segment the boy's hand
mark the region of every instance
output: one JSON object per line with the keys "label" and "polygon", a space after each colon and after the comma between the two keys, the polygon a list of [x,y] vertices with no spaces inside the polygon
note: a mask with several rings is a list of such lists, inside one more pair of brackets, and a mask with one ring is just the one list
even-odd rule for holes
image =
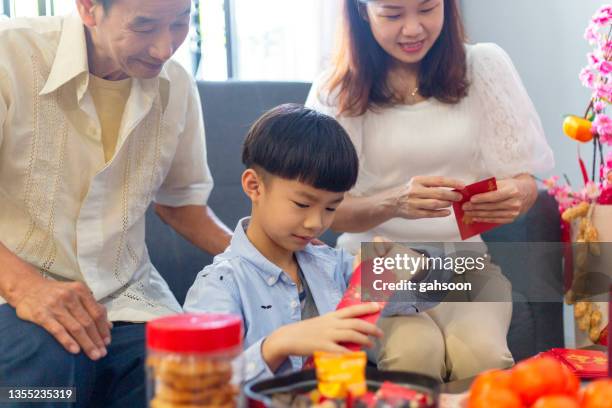
{"label": "boy's hand", "polygon": [[322,316],[287,325],[280,328],[267,337],[262,346],[262,356],[272,371],[276,371],[288,356],[310,356],[316,351],[339,353],[350,352],[339,343],[355,343],[369,348],[373,345],[368,336],[382,337],[382,331],[373,324],[363,321],[357,317],[370,314],[380,311],[380,306],[375,303],[368,303],[348,307],[337,311],[331,312]]}

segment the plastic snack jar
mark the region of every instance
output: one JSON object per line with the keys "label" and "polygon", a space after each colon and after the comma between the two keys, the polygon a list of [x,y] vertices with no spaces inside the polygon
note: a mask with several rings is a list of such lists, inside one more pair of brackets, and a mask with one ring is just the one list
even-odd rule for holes
{"label": "plastic snack jar", "polygon": [[240,317],[226,314],[182,314],[157,319],[147,323],[146,328],[147,357],[146,362],[147,384],[147,397],[150,408],[212,407],[223,408],[239,407],[243,405],[243,399],[240,387],[243,377],[243,362],[241,357],[243,336],[242,322]]}

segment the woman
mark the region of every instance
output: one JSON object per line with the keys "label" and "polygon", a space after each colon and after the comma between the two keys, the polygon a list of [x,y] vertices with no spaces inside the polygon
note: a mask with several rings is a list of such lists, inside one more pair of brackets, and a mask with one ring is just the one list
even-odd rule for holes
{"label": "woman", "polygon": [[[313,85],[307,105],[336,117],[348,131],[360,157],[360,172],[357,184],[339,208],[333,228],[344,233],[337,244],[356,253],[361,242],[369,242],[377,235],[404,242],[460,242],[459,233],[451,205],[462,197],[453,190],[494,175],[497,179],[497,191],[474,196],[463,208],[476,221],[510,223],[531,207],[537,197],[537,188],[531,174],[550,169],[554,163],[538,116],[508,55],[495,44],[466,45],[463,27],[455,0],[344,0],[342,33],[333,69],[320,77]],[[485,303],[443,303],[431,310],[412,317],[397,317],[380,320],[385,334],[378,357],[379,368],[423,372],[441,380],[465,378],[489,368],[504,368],[514,364],[506,340],[512,312],[510,285],[496,265],[488,263],[484,275],[488,281],[487,288],[498,302]],[[483,243],[478,235],[469,241]]]}

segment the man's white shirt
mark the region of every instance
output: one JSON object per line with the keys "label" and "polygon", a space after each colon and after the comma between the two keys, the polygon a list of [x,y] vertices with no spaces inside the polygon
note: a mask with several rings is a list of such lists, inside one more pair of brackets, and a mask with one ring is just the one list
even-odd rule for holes
{"label": "man's white shirt", "polygon": [[166,206],[205,205],[213,186],[213,181],[207,163],[203,121],[197,89],[194,81],[178,63],[169,60],[157,79],[134,79],[120,127],[115,155],[109,163],[105,163],[101,137],[101,129],[92,96],[88,90],[89,75],[84,27],[77,16],[9,20],[0,22],[0,242],[22,259],[34,266],[50,279],[83,281],[88,285],[97,300],[106,306],[112,321],[142,321],[180,311],[180,306],[150,261],[145,244],[145,212],[152,200]]}

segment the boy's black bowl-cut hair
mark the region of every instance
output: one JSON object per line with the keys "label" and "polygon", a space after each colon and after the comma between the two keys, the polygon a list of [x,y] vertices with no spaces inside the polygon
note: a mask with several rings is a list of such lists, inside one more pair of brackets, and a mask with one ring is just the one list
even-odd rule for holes
{"label": "boy's black bowl-cut hair", "polygon": [[272,109],[259,118],[250,129],[243,144],[242,161],[247,168],[260,168],[273,175],[290,180],[297,180],[319,189],[335,192],[344,192],[350,190],[356,183],[359,165],[356,151],[347,133],[334,118],[296,104],[284,104]]}

